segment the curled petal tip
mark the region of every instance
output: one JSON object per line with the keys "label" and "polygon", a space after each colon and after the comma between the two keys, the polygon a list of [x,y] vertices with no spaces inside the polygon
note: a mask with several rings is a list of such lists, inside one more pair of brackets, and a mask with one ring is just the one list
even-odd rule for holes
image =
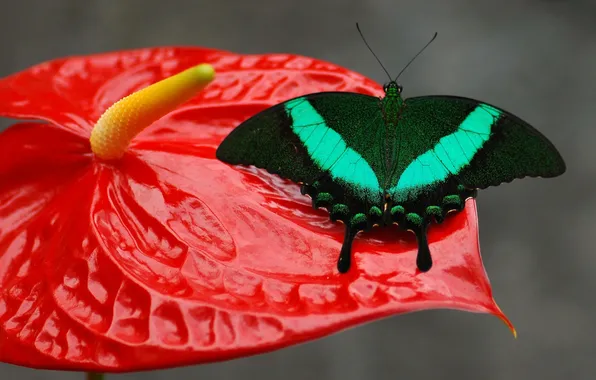
{"label": "curled petal tip", "polygon": [[512,323],[503,312],[497,304],[493,298],[493,302],[496,309],[495,311],[495,315],[499,317],[499,318],[509,329],[513,335],[514,339],[517,339],[518,334],[513,324]]}
{"label": "curled petal tip", "polygon": [[129,95],[114,104],[104,112],[93,128],[90,139],[91,149],[97,157],[108,160],[121,158],[133,138],[152,123],[174,110],[183,103],[189,100],[198,92],[204,89],[215,78],[215,69],[210,65],[205,63],[190,68]]}
{"label": "curled petal tip", "polygon": [[514,339],[517,339],[518,334],[515,328],[509,319],[507,318],[503,315],[504,316],[500,316],[500,318],[506,325],[509,329],[513,335]]}

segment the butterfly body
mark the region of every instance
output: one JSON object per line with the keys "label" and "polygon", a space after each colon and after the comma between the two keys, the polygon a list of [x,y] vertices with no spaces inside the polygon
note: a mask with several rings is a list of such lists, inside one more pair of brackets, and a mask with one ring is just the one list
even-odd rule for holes
{"label": "butterfly body", "polygon": [[427,228],[431,222],[441,223],[449,212],[463,210],[466,199],[475,196],[477,190],[527,176],[555,177],[565,172],[565,164],[556,149],[546,138],[527,123],[501,109],[472,99],[449,96],[431,96],[402,99],[402,87],[393,81],[384,87],[385,96],[381,98],[350,92],[322,92],[295,98],[269,108],[242,123],[227,136],[216,151],[218,159],[233,165],[253,165],[301,184],[301,194],[311,196],[314,208],[327,208],[331,221],[342,221],[346,227],[344,242],[338,259],[338,271],[345,272],[350,268],[351,244],[358,231],[395,224],[416,234],[419,249],[416,266],[422,271],[428,271],[433,264],[426,236]]}
{"label": "butterfly body", "polygon": [[387,187],[390,181],[395,162],[399,159],[400,145],[400,140],[404,131],[400,130],[399,119],[404,104],[399,92],[401,91],[399,87],[392,85],[387,87],[386,96],[381,99],[380,104],[385,130],[383,134],[381,143],[384,147],[385,175],[385,180],[382,186]]}

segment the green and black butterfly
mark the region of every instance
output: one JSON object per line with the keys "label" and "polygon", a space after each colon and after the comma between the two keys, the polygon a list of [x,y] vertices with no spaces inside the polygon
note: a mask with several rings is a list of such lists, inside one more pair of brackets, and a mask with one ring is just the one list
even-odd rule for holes
{"label": "green and black butterfly", "polygon": [[526,122],[502,109],[473,99],[451,96],[426,96],[403,99],[397,78],[384,86],[385,96],[381,98],[350,92],[321,92],[298,97],[268,108],[242,123],[227,136],[215,152],[218,159],[229,164],[252,165],[301,184],[302,195],[309,195],[315,208],[323,207],[328,210],[332,221],[341,220],[345,225],[345,236],[337,265],[339,272],[347,272],[350,266],[352,242],[357,233],[375,226],[397,225],[415,233],[418,243],[417,268],[427,272],[433,264],[426,236],[427,228],[431,222],[441,223],[449,212],[463,210],[466,199],[477,196],[475,191],[523,177],[555,177],[565,172],[565,164],[560,154],[550,141]]}

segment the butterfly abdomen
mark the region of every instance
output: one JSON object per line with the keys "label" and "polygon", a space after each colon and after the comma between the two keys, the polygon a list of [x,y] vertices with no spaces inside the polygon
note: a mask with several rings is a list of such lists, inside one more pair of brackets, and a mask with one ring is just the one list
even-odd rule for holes
{"label": "butterfly abdomen", "polygon": [[383,141],[381,145],[383,152],[385,172],[385,178],[389,178],[393,167],[398,155],[399,147],[396,143],[398,133],[397,128],[397,124],[390,123],[386,123],[385,134],[384,132]]}
{"label": "butterfly abdomen", "polygon": [[402,99],[397,92],[387,95],[382,101],[381,108],[384,124],[383,140],[380,145],[384,163],[384,187],[386,187],[396,167],[399,160],[401,145],[401,136],[402,132],[400,129],[399,121],[403,108],[404,104]]}

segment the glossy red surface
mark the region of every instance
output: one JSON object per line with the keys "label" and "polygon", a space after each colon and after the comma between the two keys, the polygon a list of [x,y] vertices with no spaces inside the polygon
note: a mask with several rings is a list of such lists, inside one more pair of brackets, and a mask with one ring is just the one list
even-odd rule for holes
{"label": "glossy red surface", "polygon": [[[0,80],[0,116],[43,120],[47,123],[22,122],[0,134],[0,360],[29,367],[112,372],[153,369],[215,361],[264,352],[331,334],[354,325],[397,314],[432,308],[452,308],[503,316],[493,300],[479,252],[475,201],[468,201],[466,211],[449,217],[443,225],[431,227],[429,237],[435,264],[429,273],[416,272],[414,236],[389,228],[359,235],[354,244],[354,263],[348,275],[337,274],[336,261],[343,236],[343,226],[329,222],[326,212],[312,209],[308,198],[300,195],[298,186],[259,170],[231,167],[214,159],[217,145],[234,126],[267,106],[298,95],[325,90],[342,90],[381,95],[381,87],[364,77],[328,63],[292,55],[245,56],[196,48],[158,48],[61,59],[40,65]],[[124,158],[116,164],[105,164],[91,156],[88,139],[93,123],[109,105],[131,92],[202,61],[211,63],[217,70],[216,80],[191,102],[157,122],[139,135]]]}

